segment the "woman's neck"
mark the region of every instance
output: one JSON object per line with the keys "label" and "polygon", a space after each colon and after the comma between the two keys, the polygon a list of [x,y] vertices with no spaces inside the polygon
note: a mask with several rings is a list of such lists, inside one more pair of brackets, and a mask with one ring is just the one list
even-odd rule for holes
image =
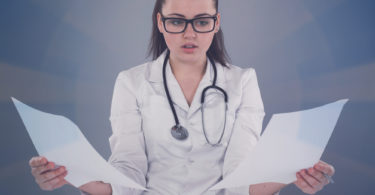
{"label": "woman's neck", "polygon": [[205,55],[203,59],[202,59],[195,61],[182,61],[175,58],[171,55],[169,59],[169,62],[173,73],[177,80],[189,78],[191,79],[193,78],[197,79],[201,79],[205,73],[207,61],[207,57]]}

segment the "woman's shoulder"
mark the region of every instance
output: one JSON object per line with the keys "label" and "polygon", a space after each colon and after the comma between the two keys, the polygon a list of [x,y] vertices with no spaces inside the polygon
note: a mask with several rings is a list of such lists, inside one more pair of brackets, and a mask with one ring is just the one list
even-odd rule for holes
{"label": "woman's shoulder", "polygon": [[228,63],[225,65],[228,66],[224,69],[226,69],[230,72],[237,73],[241,73],[251,71],[249,72],[254,71],[255,73],[255,69],[252,67],[243,67],[236,65]]}
{"label": "woman's shoulder", "polygon": [[140,78],[144,77],[145,71],[146,73],[147,64],[151,62],[147,62],[142,64],[123,70],[120,72],[119,73],[117,79],[142,79]]}
{"label": "woman's shoulder", "polygon": [[147,62],[142,64],[126,69],[119,72],[116,79],[116,83],[121,86],[125,86],[130,89],[136,93],[140,92],[142,88],[142,87],[145,83],[146,79],[147,65],[151,62]]}
{"label": "woman's shoulder", "polygon": [[227,63],[227,67],[223,67],[225,74],[226,79],[234,81],[235,80],[243,81],[245,82],[251,78],[256,78],[256,73],[254,68],[252,67],[242,67],[235,65]]}

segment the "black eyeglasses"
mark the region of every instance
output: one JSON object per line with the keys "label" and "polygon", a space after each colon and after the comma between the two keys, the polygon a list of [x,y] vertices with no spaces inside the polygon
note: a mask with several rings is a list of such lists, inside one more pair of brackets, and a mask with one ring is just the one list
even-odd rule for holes
{"label": "black eyeglasses", "polygon": [[169,33],[175,33],[175,34],[184,32],[186,29],[188,24],[191,23],[194,31],[200,33],[205,33],[212,32],[214,29],[217,18],[216,14],[213,16],[208,16],[200,17],[192,19],[188,19],[173,17],[166,17],[162,16],[163,26],[164,24],[164,29]]}

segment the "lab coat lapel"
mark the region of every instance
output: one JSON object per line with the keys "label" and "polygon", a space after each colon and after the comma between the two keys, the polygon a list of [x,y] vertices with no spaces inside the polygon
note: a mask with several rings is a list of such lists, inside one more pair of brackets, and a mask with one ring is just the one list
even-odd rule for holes
{"label": "lab coat lapel", "polygon": [[[209,60],[207,60],[206,72],[200,83],[196,92],[188,113],[188,118],[201,108],[201,96],[204,89],[205,88],[211,85],[212,85],[214,77],[214,71],[211,64]],[[224,86],[226,81],[224,71],[225,66],[224,68],[221,64],[215,63],[215,65],[217,69],[217,77],[216,86],[218,86],[224,89],[225,90]]]}
{"label": "lab coat lapel", "polygon": [[[150,82],[158,92],[167,98],[164,87],[163,80],[163,63],[166,55],[166,51],[164,51],[156,60],[148,64],[148,79]],[[170,66],[169,61],[167,62],[166,73],[167,84],[169,91],[169,93],[172,99],[172,102],[179,107],[185,111],[188,112],[189,108],[180,86],[179,85],[176,79],[173,74]]]}
{"label": "lab coat lapel", "polygon": [[182,90],[175,77],[168,62],[166,70],[167,83],[170,95],[174,103],[185,111],[188,112],[189,110],[189,106],[184,95]]}
{"label": "lab coat lapel", "polygon": [[[189,117],[202,107],[201,106],[200,100],[203,89],[212,84],[214,77],[214,71],[209,60],[207,60],[206,72],[199,85],[192,102],[190,108],[189,107],[187,102],[180,87],[171,70],[169,62],[167,64],[167,68],[166,72],[167,82],[168,87],[173,103],[188,113],[188,117]],[[163,63],[166,55],[166,51],[164,51],[157,59],[148,64],[148,68],[147,75],[149,82],[153,84],[154,88],[157,89],[159,94],[163,94],[167,99],[164,88],[162,74]],[[217,78],[216,85],[224,89],[225,91],[226,76],[224,71],[225,67],[217,63],[215,63],[217,70]]]}

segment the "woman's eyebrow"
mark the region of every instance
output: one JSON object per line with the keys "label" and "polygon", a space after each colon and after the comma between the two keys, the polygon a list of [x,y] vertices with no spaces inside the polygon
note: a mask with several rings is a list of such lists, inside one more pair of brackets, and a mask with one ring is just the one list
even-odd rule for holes
{"label": "woman's eyebrow", "polygon": [[[185,18],[186,17],[182,14],[176,13],[172,13],[167,15],[168,16],[176,16]],[[202,14],[198,14],[194,16],[194,18],[198,17],[207,16],[212,16],[210,14],[206,13],[200,13]]]}
{"label": "woman's eyebrow", "polygon": [[200,13],[202,14],[198,14],[193,17],[197,17],[208,16],[213,16],[207,13]]}

